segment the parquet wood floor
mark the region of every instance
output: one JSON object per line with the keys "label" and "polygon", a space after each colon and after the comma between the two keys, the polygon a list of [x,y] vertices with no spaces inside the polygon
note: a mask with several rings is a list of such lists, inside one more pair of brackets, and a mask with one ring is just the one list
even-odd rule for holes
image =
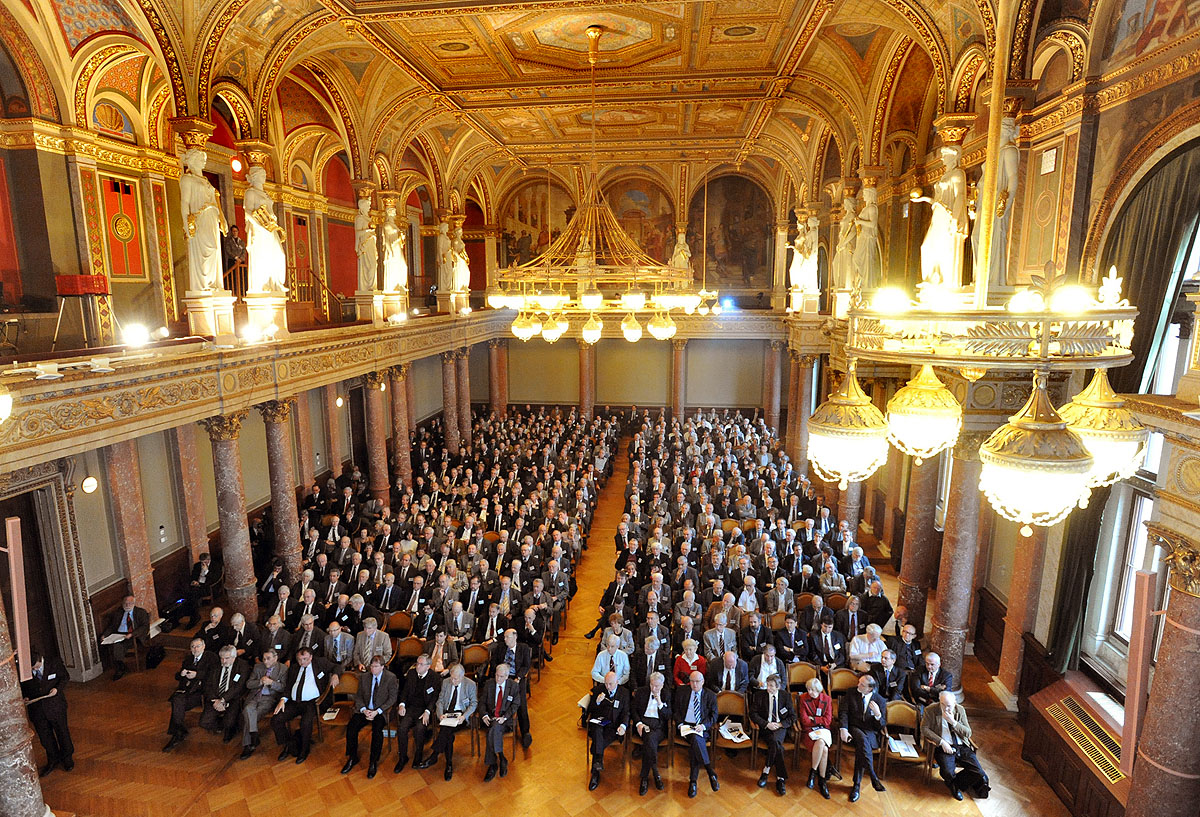
{"label": "parquet wood floor", "polygon": [[[1021,729],[986,691],[987,674],[973,658],[967,673],[968,703],[983,762],[993,780],[992,798],[983,802],[953,802],[939,782],[925,783],[917,769],[892,766],[882,795],[866,787],[858,804],[847,803],[849,784],[833,782],[830,802],[803,787],[807,769],[793,770],[787,798],[753,785],[758,773],[741,758],[716,757],[722,787],[715,795],[702,780],[698,798],[687,799],[686,759],[681,753],[672,769],[662,762],[666,791],[637,796],[637,765],[624,766],[617,748],[610,749],[600,788],[587,792],[587,765],[576,703],[588,690],[595,643],[582,637],[595,620],[596,603],[611,574],[612,535],[621,512],[625,469],[623,460],[600,499],[589,552],[585,556],[568,625],[531,699],[533,745],[512,759],[508,777],[482,784],[483,762],[470,756],[465,735],[458,740],[455,779],[444,782],[440,763],[432,769],[393,774],[390,753],[384,756],[378,777],[368,781],[362,765],[345,777],[339,773],[344,755],[342,729],[327,729],[305,765],[279,761],[268,729],[261,749],[249,761],[238,760],[238,740],[229,745],[195,727],[185,744],[170,754],[161,753],[169,711],[167,702],[180,653],[170,651],[162,667],[114,683],[108,678],[70,688],[71,727],[77,749],[73,773],[56,771],[42,781],[49,806],[88,817],[246,817],[264,815],[342,817],[386,813],[464,816],[490,814],[578,817],[661,817],[685,812],[696,817],[723,817],[751,809],[769,815],[808,814],[826,817],[855,814],[897,817],[1067,815],[1057,797],[1019,754]],[[889,595],[895,599],[896,577],[886,576]]]}

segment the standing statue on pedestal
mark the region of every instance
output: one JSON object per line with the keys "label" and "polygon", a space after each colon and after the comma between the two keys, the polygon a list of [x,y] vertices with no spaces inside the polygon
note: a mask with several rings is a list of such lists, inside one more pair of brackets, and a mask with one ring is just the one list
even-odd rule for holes
{"label": "standing statue on pedestal", "polygon": [[857,237],[857,231],[855,223],[856,203],[854,196],[846,194],[843,199],[843,211],[839,226],[838,240],[833,261],[832,287],[836,289],[851,289],[854,285],[854,270],[853,257],[855,252]]}
{"label": "standing statue on pedestal", "polygon": [[[1012,117],[1003,117],[1001,129],[1001,146],[999,150],[996,189],[996,206],[993,227],[989,265],[989,280],[1004,285],[1006,274],[1011,204],[1015,197],[1019,182],[1018,172],[1020,159],[1019,150],[1016,144],[1017,132],[1015,121]],[[979,263],[980,222],[976,216],[976,224],[971,236],[973,264],[977,267]]]}
{"label": "standing statue on pedestal", "polygon": [[448,293],[454,290],[453,265],[451,242],[449,234],[449,224],[445,222],[440,222],[436,242],[437,286],[439,292]]}
{"label": "standing statue on pedestal", "polygon": [[793,256],[789,270],[790,283],[792,290],[808,294],[817,294],[819,290],[818,270],[819,218],[811,215],[807,221],[807,226],[802,226],[793,243]]}
{"label": "standing statue on pedestal", "polygon": [[184,152],[181,160],[184,171],[179,183],[181,210],[187,234],[189,273],[188,292],[200,292],[222,289],[221,235],[229,230],[220,203],[219,193],[203,175],[208,155],[202,150],[192,148]]}
{"label": "standing statue on pedestal", "polygon": [[365,197],[358,200],[358,212],[355,219],[356,252],[358,257],[357,275],[359,292],[372,292],[378,289],[378,251],[376,230],[371,224],[370,212],[371,200]]}
{"label": "standing statue on pedestal", "polygon": [[941,155],[945,168],[943,175],[934,185],[931,197],[921,196],[919,190],[913,190],[912,201],[928,201],[933,207],[928,229],[921,246],[921,275],[923,284],[939,287],[956,287],[960,285],[965,240],[968,232],[966,175],[958,165],[962,150],[956,146],[948,145],[941,148]]}
{"label": "standing statue on pedestal", "polygon": [[677,233],[677,240],[673,250],[669,265],[673,268],[683,270],[690,269],[690,261],[692,253],[686,239],[686,234],[682,230]]}
{"label": "standing statue on pedestal", "polygon": [[462,226],[458,224],[455,228],[452,245],[453,283],[453,291],[458,292],[467,292],[470,288],[470,280],[469,257],[464,239]]}
{"label": "standing statue on pedestal", "polygon": [[385,210],[385,217],[381,227],[383,254],[383,291],[388,292],[403,292],[407,290],[408,272],[405,232],[396,224],[396,207],[388,206]]}
{"label": "standing statue on pedestal", "polygon": [[864,187],[862,191],[863,205],[854,221],[857,237],[852,263],[857,287],[864,291],[876,289],[882,284],[882,263],[878,224],[877,190],[873,187]]}
{"label": "standing statue on pedestal", "polygon": [[286,292],[286,257],[284,248],[285,238],[284,230],[277,222],[274,209],[275,203],[263,188],[266,178],[266,169],[257,165],[249,169],[247,176],[250,186],[245,192],[243,205],[246,216],[247,237],[246,246],[248,263],[247,278],[248,282],[247,293],[281,294]]}

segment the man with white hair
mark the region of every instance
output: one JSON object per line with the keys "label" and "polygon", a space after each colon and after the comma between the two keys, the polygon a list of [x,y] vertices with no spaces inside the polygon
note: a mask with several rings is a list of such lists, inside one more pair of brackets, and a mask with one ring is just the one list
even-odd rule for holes
{"label": "man with white hair", "polygon": [[875,664],[879,664],[886,645],[882,637],[882,628],[878,625],[873,623],[867,625],[865,633],[854,637],[850,642],[849,651],[849,661],[851,668],[858,672],[870,672]]}
{"label": "man with white hair", "polygon": [[630,716],[630,693],[620,685],[618,675],[614,670],[604,674],[601,688],[592,695],[587,714],[592,756],[591,773],[588,786],[588,790],[595,790],[599,785],[600,773],[603,769],[603,757],[605,749],[613,742],[624,737],[627,730]]}
{"label": "man with white hair", "polygon": [[938,765],[941,776],[954,799],[961,801],[963,797],[962,790],[969,790],[978,799],[985,799],[990,791],[988,778],[977,759],[975,746],[971,740],[972,731],[963,706],[959,704],[953,692],[943,691],[938,696],[938,705],[926,707],[922,719],[922,734],[926,741],[934,747],[934,758]]}
{"label": "man with white hair", "polygon": [[629,656],[620,647],[620,639],[617,635],[611,634],[606,637],[605,648],[597,655],[591,672],[591,676],[597,687],[605,684],[605,679],[608,673],[615,673],[618,684],[623,685],[628,681],[630,674]]}

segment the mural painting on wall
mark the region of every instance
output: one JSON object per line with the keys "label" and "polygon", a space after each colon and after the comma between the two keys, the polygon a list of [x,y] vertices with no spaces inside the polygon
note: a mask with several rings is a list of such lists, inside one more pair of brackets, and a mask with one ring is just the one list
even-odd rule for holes
{"label": "mural painting on wall", "polygon": [[1119,14],[1114,14],[1110,20],[1103,53],[1107,68],[1115,68],[1149,51],[1173,41],[1193,30],[1200,21],[1200,0],[1126,0]]}
{"label": "mural painting on wall", "polygon": [[505,266],[528,263],[543,252],[565,227],[575,211],[573,199],[566,190],[557,184],[550,184],[549,204],[547,201],[547,184],[543,181],[522,186],[510,199],[501,216],[500,265]]}
{"label": "mural painting on wall", "polygon": [[722,290],[735,289],[764,291],[771,287],[773,217],[770,202],[764,191],[754,182],[740,176],[724,176],[708,182],[707,234],[702,244],[704,217],[704,186],[693,195],[688,214],[688,241],[691,248],[693,268],[699,275],[702,261],[702,252],[706,254],[708,284]]}
{"label": "mural painting on wall", "polygon": [[657,186],[641,179],[630,179],[617,182],[605,190],[604,195],[622,228],[647,255],[662,263],[666,263],[669,259],[675,242],[675,221],[674,208],[667,194]]}

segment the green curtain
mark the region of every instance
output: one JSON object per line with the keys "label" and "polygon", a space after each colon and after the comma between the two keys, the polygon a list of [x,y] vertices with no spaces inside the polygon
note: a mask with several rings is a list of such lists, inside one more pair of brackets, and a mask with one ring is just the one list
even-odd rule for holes
{"label": "green curtain", "polygon": [[[1169,155],[1138,184],[1117,215],[1101,255],[1101,276],[1114,264],[1123,280],[1123,292],[1139,309],[1132,350],[1135,358],[1129,365],[1110,371],[1110,380],[1117,393],[1138,393],[1178,296],[1182,278],[1177,272],[1192,242],[1200,206],[1200,140],[1192,140]],[[1073,511],[1066,524],[1054,615],[1047,646],[1050,658],[1060,673],[1077,667],[1088,593],[1093,577],[1098,539],[1110,489],[1094,490],[1086,509]]]}

